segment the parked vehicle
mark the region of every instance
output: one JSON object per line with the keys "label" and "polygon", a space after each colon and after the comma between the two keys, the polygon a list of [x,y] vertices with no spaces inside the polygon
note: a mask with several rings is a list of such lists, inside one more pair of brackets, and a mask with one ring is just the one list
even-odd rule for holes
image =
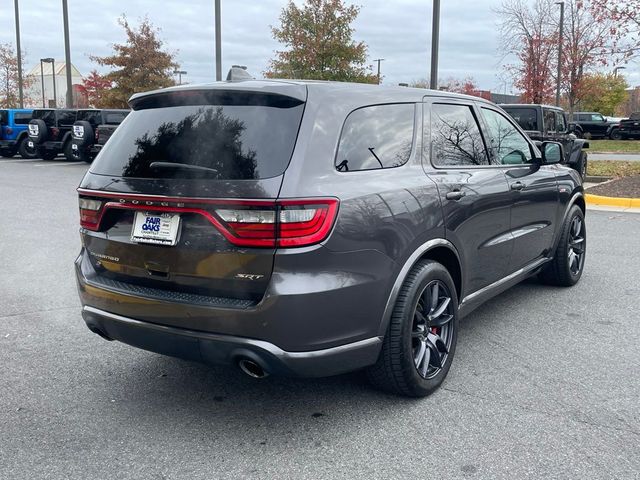
{"label": "parked vehicle", "polygon": [[2,109],[0,112],[0,156],[5,157],[12,157],[19,153],[23,159],[35,158],[35,149],[29,147],[28,142],[28,130],[27,126],[31,118],[32,110],[28,109]]}
{"label": "parked vehicle", "polygon": [[111,135],[128,114],[130,110],[104,109],[86,109],[78,111],[74,125],[73,123],[72,154],[75,159],[91,163],[97,154]]}
{"label": "parked vehicle", "polygon": [[590,139],[603,138],[610,138],[613,129],[618,123],[609,121],[601,113],[595,112],[574,112],[573,116],[572,125],[574,125],[577,133],[582,138]]}
{"label": "parked vehicle", "polygon": [[543,141],[539,149],[501,108],[480,98],[420,89],[325,82],[252,80],[170,88],[132,96],[130,103],[133,110],[90,167],[78,190],[82,247],[75,264],[84,320],[90,329],[102,337],[156,352],[211,364],[235,365],[254,378],[268,375],[326,376],[364,368],[376,386],[404,395],[424,396],[440,386],[452,364],[460,319],[488,299],[534,274],[556,285],[573,286],[582,274],[586,253],[585,206],[582,183],[576,171],[562,166],[562,145]]}
{"label": "parked vehicle", "polygon": [[570,166],[580,173],[583,180],[586,176],[588,156],[585,150],[589,148],[589,142],[578,138],[575,134],[575,128],[569,124],[567,115],[562,108],[553,106],[529,104],[510,104],[501,106],[522,128],[532,140],[540,142],[549,141],[559,142],[563,145],[564,157],[562,163]]}
{"label": "parked vehicle", "polygon": [[618,123],[617,127],[614,127],[614,130],[611,135],[612,139],[622,140],[631,139],[640,139],[640,112],[636,112],[631,114],[630,118],[622,120]]}
{"label": "parked vehicle", "polygon": [[35,109],[33,112],[33,117],[28,126],[29,132],[29,147],[37,149],[37,155],[44,160],[51,160],[62,152],[69,161],[74,161],[71,149],[72,131],[73,122],[75,122],[77,110],[71,109],[48,109]]}

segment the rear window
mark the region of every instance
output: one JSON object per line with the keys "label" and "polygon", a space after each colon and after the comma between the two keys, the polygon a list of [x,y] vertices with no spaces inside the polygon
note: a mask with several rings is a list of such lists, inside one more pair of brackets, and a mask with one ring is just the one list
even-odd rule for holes
{"label": "rear window", "polygon": [[530,131],[534,131],[538,130],[537,119],[537,113],[535,109],[525,108],[503,108],[520,126],[524,130]]}
{"label": "rear window", "polygon": [[71,126],[76,120],[77,112],[74,110],[58,110],[58,122],[59,126]]}
{"label": "rear window", "polygon": [[14,114],[14,123],[17,125],[24,125],[28,124],[32,117],[32,113],[21,112],[17,112],[15,113]]}
{"label": "rear window", "polygon": [[[157,103],[160,107],[133,111],[116,131],[91,167],[91,172],[96,174],[134,178],[165,178],[260,179],[281,175],[288,166],[295,144],[304,106],[303,102],[287,97],[260,95],[260,99],[256,100],[257,95],[245,95],[246,99],[234,96],[221,96],[218,104],[175,105],[178,100],[160,98]],[[169,164],[181,164],[201,168],[175,167]]]}
{"label": "rear window", "polygon": [[55,111],[51,110],[35,110],[32,115],[33,119],[39,119],[45,122],[48,127],[55,126]]}
{"label": "rear window", "polygon": [[76,121],[86,121],[90,123],[94,127],[102,123],[101,120],[102,112],[99,110],[90,111],[92,110],[87,110],[83,111],[77,111]]}
{"label": "rear window", "polygon": [[0,110],[0,125],[8,125],[8,111],[4,110]]}
{"label": "rear window", "polygon": [[130,112],[106,112],[105,115],[104,123],[108,125],[119,125],[125,118],[128,114]]}

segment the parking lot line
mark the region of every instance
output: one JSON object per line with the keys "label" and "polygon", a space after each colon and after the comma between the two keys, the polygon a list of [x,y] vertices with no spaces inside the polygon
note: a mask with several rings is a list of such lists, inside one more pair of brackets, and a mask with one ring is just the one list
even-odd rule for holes
{"label": "parking lot line", "polygon": [[59,166],[79,165],[80,165],[80,162],[65,162],[61,163],[47,163],[35,164],[34,167],[40,167]]}

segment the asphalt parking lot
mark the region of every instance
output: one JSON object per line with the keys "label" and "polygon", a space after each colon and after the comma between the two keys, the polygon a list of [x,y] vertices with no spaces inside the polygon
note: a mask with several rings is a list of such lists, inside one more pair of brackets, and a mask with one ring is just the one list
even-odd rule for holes
{"label": "asphalt parking lot", "polygon": [[268,379],[255,381],[234,370],[211,368],[138,350],[113,342],[107,342],[87,330],[81,318],[72,264],[79,250],[77,199],[75,189],[87,166],[63,161],[0,159],[0,374],[0,479],[65,479],[362,478],[627,479],[640,477],[640,254],[640,214],[588,211],[588,249],[586,269],[580,284],[572,289],[549,288],[529,281],[501,295],[462,321],[455,361],[443,388],[427,399],[409,400],[373,391],[360,373],[319,380]]}

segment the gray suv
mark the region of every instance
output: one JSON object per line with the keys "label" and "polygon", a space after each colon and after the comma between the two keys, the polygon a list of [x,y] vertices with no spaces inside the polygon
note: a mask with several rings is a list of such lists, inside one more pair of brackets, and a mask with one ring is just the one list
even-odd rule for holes
{"label": "gray suv", "polygon": [[459,319],[490,298],[535,273],[548,282],[566,286],[575,284],[582,274],[586,253],[585,206],[579,174],[559,164],[563,157],[561,144],[546,141],[538,148],[502,109],[479,98],[409,88],[321,82],[247,80],[200,86],[183,86],[132,96],[131,112],[96,158],[78,188],[82,249],[75,263],[84,321],[93,332],[143,349],[205,363],[234,365],[249,375],[327,376],[365,368],[372,383],[392,392],[412,396],[428,395],[442,383],[454,359]]}

